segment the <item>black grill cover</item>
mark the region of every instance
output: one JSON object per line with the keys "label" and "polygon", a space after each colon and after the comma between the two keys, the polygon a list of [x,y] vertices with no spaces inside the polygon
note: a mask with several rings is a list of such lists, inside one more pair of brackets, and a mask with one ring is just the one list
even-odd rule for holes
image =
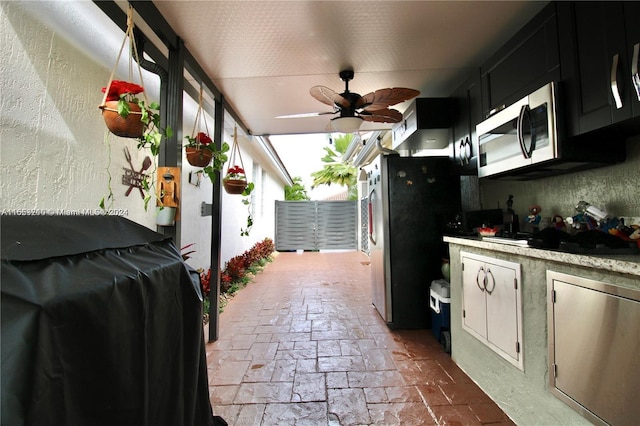
{"label": "black grill cover", "polygon": [[113,216],[1,216],[1,387],[2,425],[136,425],[210,425],[214,423],[209,397],[202,317],[202,297],[198,275],[182,261],[179,251],[170,239],[124,218]]}

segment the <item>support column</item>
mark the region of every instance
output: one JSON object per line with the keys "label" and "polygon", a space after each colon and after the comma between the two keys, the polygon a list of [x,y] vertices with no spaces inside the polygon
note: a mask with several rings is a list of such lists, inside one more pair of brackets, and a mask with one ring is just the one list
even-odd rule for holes
{"label": "support column", "polygon": [[[211,277],[209,297],[210,304],[209,325],[209,341],[212,342],[217,340],[219,336],[219,315],[221,255],[220,253],[221,239],[221,198],[222,184],[220,171],[215,171],[216,179],[212,191],[212,216],[211,239],[211,256],[210,263],[212,272]],[[214,136],[213,140],[217,150],[221,149],[223,143],[224,131],[224,104],[223,99],[215,99],[214,121]]]}
{"label": "support column", "polygon": [[[181,167],[181,146],[179,142],[182,136],[183,101],[184,79],[184,43],[182,39],[177,38],[175,47],[169,47],[167,77],[161,86],[160,100],[161,110],[161,127],[169,126],[174,134],[162,142],[159,157],[159,166],[174,167]],[[158,232],[172,238],[176,244],[180,245],[180,234],[181,222],[177,221],[175,226],[158,226]],[[179,209],[183,208],[181,201]]]}

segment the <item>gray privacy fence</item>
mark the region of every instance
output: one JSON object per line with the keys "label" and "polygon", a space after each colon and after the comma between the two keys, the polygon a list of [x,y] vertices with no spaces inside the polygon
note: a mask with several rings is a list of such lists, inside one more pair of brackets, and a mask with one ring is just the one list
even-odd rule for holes
{"label": "gray privacy fence", "polygon": [[358,224],[357,216],[358,210],[356,201],[276,201],[276,218],[275,245],[277,251],[306,250],[357,250]]}

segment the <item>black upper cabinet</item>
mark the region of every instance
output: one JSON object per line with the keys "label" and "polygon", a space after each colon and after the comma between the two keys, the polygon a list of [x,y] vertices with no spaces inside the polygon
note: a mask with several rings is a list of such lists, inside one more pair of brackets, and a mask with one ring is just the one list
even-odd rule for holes
{"label": "black upper cabinet", "polygon": [[[476,174],[478,143],[475,125],[485,119],[494,111],[512,104],[550,82],[557,82],[557,114],[561,148],[564,153],[588,149],[603,149],[602,141],[623,142],[631,135],[640,134],[640,77],[637,73],[640,68],[640,1],[551,1],[480,67],[479,73],[472,76],[452,94],[456,101],[457,118],[454,123],[451,154],[460,174]],[[617,162],[625,156],[618,150],[626,145],[616,143],[615,156]]]}
{"label": "black upper cabinet", "polygon": [[483,118],[487,117],[492,110],[501,108],[515,102],[549,82],[560,80],[560,59],[558,43],[558,26],[556,15],[555,2],[551,2],[488,60],[481,69]]}
{"label": "black upper cabinet", "polygon": [[478,141],[476,131],[476,124],[482,121],[482,105],[480,75],[480,70],[476,69],[468,78],[452,95],[455,101],[457,113],[453,128],[452,149],[456,170],[462,175],[477,175],[477,163]]}
{"label": "black upper cabinet", "polygon": [[640,117],[640,2],[636,1],[623,2],[627,43],[627,56],[632,61],[630,64],[630,73],[633,72],[631,76],[632,80],[630,83],[631,93],[632,117]]}
{"label": "black upper cabinet", "polygon": [[640,117],[640,2],[636,1],[623,2],[623,12],[624,16],[627,54],[628,61],[628,68],[623,72],[627,79],[626,85],[628,87],[632,112],[632,117]]}
{"label": "black upper cabinet", "polygon": [[640,117],[640,101],[631,74],[634,46],[640,42],[640,2],[597,2],[558,2],[559,40],[562,59],[562,70],[567,108],[566,124],[569,135],[574,136],[623,122],[631,127],[638,127],[637,120],[625,122],[633,117]]}

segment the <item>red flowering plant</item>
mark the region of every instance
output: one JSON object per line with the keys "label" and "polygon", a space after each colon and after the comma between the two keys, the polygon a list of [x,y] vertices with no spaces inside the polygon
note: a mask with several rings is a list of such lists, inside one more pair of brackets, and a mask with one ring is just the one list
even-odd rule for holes
{"label": "red flowering plant", "polygon": [[198,149],[206,148],[214,142],[207,134],[203,132],[199,132],[195,137],[190,136],[186,136],[185,139],[187,139],[188,143],[186,146]]}
{"label": "red flowering plant", "polygon": [[210,291],[211,271],[210,267],[206,272],[202,271],[200,275],[202,288],[203,295],[206,299]]}
{"label": "red flowering plant", "polygon": [[245,172],[243,168],[237,165],[234,165],[228,169],[227,173],[224,179],[227,180],[246,180],[246,176]]}
{"label": "red flowering plant", "polygon": [[244,169],[237,165],[233,166],[228,168],[227,173],[223,180],[226,184],[231,181],[241,181],[239,186],[234,182],[235,187],[240,189],[230,191],[226,188],[228,192],[235,194],[240,194],[245,197],[247,197],[242,199],[242,203],[247,206],[248,212],[246,228],[241,228],[240,236],[248,236],[253,224],[253,219],[251,211],[251,200],[248,196],[250,195],[254,188],[254,182],[247,182],[247,178]]}
{"label": "red flowering plant", "polygon": [[[117,101],[121,100],[123,96],[128,97],[127,95],[133,95],[141,93],[144,91],[143,87],[134,83],[124,81],[114,80],[109,87],[109,91],[107,94],[106,101]],[[102,93],[106,93],[105,92],[107,88],[103,86]],[[128,114],[128,110],[126,113]]]}
{"label": "red flowering plant", "polygon": [[152,102],[147,105],[145,100],[135,96],[145,91],[143,87],[137,84],[125,81],[113,80],[108,87],[102,87],[102,92],[105,93],[105,102],[117,101],[117,114],[125,120],[132,113],[140,114],[140,120],[143,124],[143,129],[142,134],[138,139],[138,148],[148,147],[153,155],[158,155],[160,150],[160,145],[163,138],[172,136],[172,130],[168,127],[163,130],[160,126],[160,117],[159,112],[160,106],[157,102]]}
{"label": "red flowering plant", "polygon": [[[192,148],[199,152],[206,150],[211,156],[212,160],[208,165],[203,168],[203,172],[208,176],[212,183],[215,183],[216,177],[215,171],[221,171],[227,159],[226,153],[229,151],[229,146],[225,141],[222,145],[220,150],[217,150],[213,141],[207,133],[199,132],[194,136],[186,136],[187,143],[184,147],[188,148]],[[199,164],[200,165],[206,164],[206,160],[205,163]],[[201,153],[200,156],[204,156]]]}

